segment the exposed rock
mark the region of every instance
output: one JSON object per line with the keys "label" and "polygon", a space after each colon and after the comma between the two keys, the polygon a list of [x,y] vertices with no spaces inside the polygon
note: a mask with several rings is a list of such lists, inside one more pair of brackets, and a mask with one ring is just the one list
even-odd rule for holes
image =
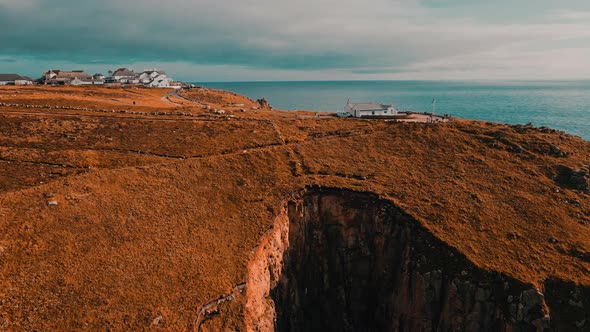
{"label": "exposed rock", "polygon": [[589,187],[588,182],[588,171],[581,169],[572,169],[566,166],[558,166],[558,172],[555,177],[555,181],[561,186],[567,188],[584,191],[588,191]]}
{"label": "exposed rock", "polygon": [[[374,195],[332,189],[315,189],[299,200],[291,201],[275,220],[274,227],[263,237],[259,246],[251,256],[245,293],[237,292],[202,308],[197,330],[212,331],[227,328],[251,331],[544,331],[588,330],[587,321],[590,317],[590,290],[566,282],[550,280],[544,284],[548,297],[532,286],[496,272],[481,270],[460,253],[443,243],[400,209]],[[241,305],[244,309],[244,327],[230,313]]]}
{"label": "exposed rock", "polygon": [[580,286],[573,283],[560,280],[547,280],[544,285],[545,291],[545,300],[551,311],[551,328],[555,331],[590,331],[590,326],[587,322],[590,318],[590,288]]}
{"label": "exposed rock", "polygon": [[288,210],[263,240],[249,267],[247,329],[257,331],[367,331],[380,330],[403,331],[491,331],[502,330],[525,331],[540,331],[549,326],[548,314],[543,295],[531,286],[501,274],[480,270],[458,252],[442,243],[399,209],[372,195],[348,192],[324,191],[307,194],[302,201],[290,203]]}
{"label": "exposed rock", "polygon": [[547,154],[551,155],[551,156],[563,158],[563,157],[567,157],[569,154],[563,151],[555,145],[551,144],[548,149]]}
{"label": "exposed rock", "polygon": [[520,300],[519,311],[517,317],[521,320],[532,322],[541,317],[538,317],[539,312],[545,312],[545,308],[544,297],[542,293],[535,289],[528,289],[530,290],[523,291],[520,296]]}
{"label": "exposed rock", "polygon": [[152,321],[152,325],[159,325],[163,319],[164,318],[160,315],[158,316]]}
{"label": "exposed rock", "polygon": [[260,108],[265,109],[272,109],[272,107],[268,101],[267,102],[266,98],[261,98],[263,99],[258,99],[257,102],[260,106]]}
{"label": "exposed rock", "polygon": [[244,307],[246,299],[245,292],[245,284],[240,284],[233,289],[232,293],[206,304],[200,308],[196,321],[196,330],[205,332],[228,331],[242,331],[247,330],[245,324],[243,317],[229,317],[223,314],[226,312],[235,312],[239,311]]}

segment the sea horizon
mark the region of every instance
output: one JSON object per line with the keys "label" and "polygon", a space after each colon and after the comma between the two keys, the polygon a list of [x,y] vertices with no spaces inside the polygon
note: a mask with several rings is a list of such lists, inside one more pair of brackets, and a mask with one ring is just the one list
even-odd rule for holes
{"label": "sea horizon", "polygon": [[537,83],[545,82],[549,83],[554,82],[561,82],[565,83],[570,82],[590,82],[590,78],[585,78],[583,79],[352,79],[346,80],[328,79],[306,80],[236,80],[214,81],[205,81],[185,80],[189,84],[227,83],[282,83],[305,82],[316,82],[320,83],[327,82],[459,82],[492,83],[514,83],[539,82]]}
{"label": "sea horizon", "polygon": [[[393,105],[399,109],[420,112],[432,112],[470,119],[515,124],[526,124],[531,123],[535,126],[545,126],[560,130],[590,140],[590,80],[343,80],[320,80],[316,81],[247,81],[225,82],[192,82],[196,85],[226,90],[245,95],[253,99],[266,98],[275,108],[287,110],[308,110],[322,112],[340,112],[348,100],[352,102],[373,102]],[[433,100],[437,101],[433,108]]]}

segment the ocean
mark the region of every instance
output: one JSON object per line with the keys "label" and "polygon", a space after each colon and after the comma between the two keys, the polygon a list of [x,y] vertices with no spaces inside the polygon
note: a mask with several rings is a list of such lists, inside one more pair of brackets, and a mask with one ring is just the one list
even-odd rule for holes
{"label": "ocean", "polygon": [[256,82],[194,83],[198,85],[232,91],[256,99],[265,97],[275,108],[289,110],[341,111],[348,99],[352,102],[375,102],[395,105],[399,110],[411,110],[419,112],[429,112],[433,111],[432,100],[436,99],[436,113],[441,114],[447,113],[457,117],[515,124],[524,124],[531,123],[535,126],[547,126],[590,140],[590,81],[511,81],[507,82],[441,81],[325,81],[299,82]]}

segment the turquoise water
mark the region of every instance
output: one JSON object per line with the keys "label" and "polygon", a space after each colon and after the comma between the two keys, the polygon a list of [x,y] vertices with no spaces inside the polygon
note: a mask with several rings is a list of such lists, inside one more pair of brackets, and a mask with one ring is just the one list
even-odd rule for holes
{"label": "turquoise water", "polygon": [[436,112],[440,114],[448,113],[454,116],[465,118],[517,124],[531,123],[536,126],[546,126],[564,131],[590,140],[590,81],[494,82],[450,82],[428,81],[351,81],[323,82],[247,82],[225,83],[196,83],[204,86],[232,91],[256,99],[264,97],[276,108],[289,110],[300,109],[324,111],[340,111],[349,97],[352,102],[370,102],[393,103],[399,110],[432,111],[432,99],[436,98]]}

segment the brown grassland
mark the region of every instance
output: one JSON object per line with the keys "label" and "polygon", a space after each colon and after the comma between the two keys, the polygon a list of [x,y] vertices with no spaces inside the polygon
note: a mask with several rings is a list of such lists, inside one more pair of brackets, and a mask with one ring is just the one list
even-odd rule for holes
{"label": "brown grassland", "polygon": [[0,89],[0,312],[0,330],[193,330],[199,307],[245,282],[248,259],[286,199],[311,186],[372,192],[400,207],[444,243],[458,250],[480,268],[501,272],[530,284],[540,285],[548,278],[556,278],[590,286],[590,195],[556,180],[563,169],[588,169],[590,164],[590,142],[549,129],[462,120],[439,124],[405,123],[312,117],[313,113],[260,109],[255,101],[227,92],[199,89],[173,94],[166,90],[136,88],[4,87]]}

